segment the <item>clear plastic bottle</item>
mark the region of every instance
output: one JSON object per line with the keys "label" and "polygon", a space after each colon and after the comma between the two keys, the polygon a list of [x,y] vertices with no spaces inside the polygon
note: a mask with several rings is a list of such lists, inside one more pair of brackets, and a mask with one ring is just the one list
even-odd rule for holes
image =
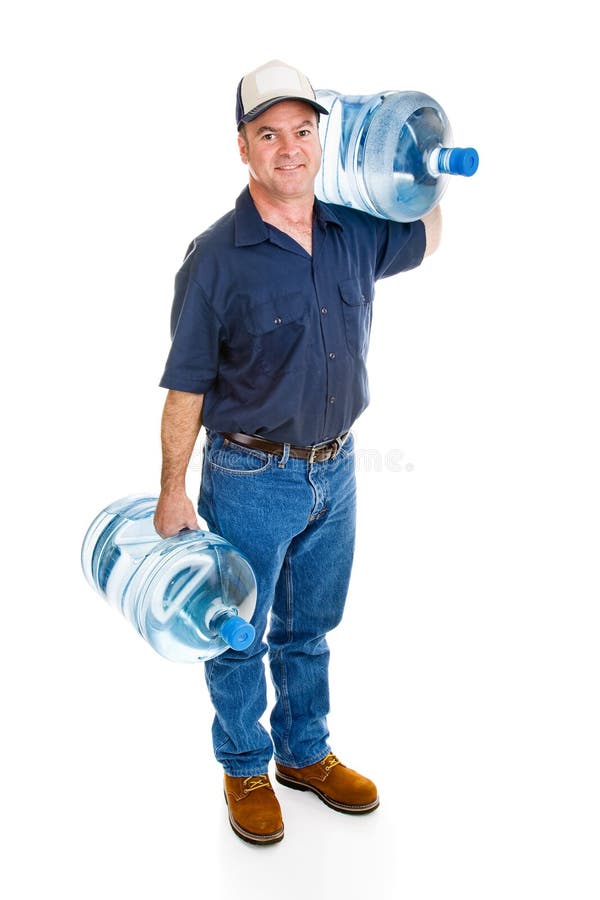
{"label": "clear plastic bottle", "polygon": [[453,148],[451,129],[446,114],[434,99],[423,93],[407,91],[390,91],[361,96],[345,96],[331,90],[316,90],[317,101],[330,111],[328,116],[321,116],[319,128],[323,152],[322,165],[316,181],[315,192],[318,198],[331,203],[350,206],[382,218],[405,222],[419,219],[437,205],[447,185],[449,174],[473,175],[478,167],[478,153],[472,148]]}
{"label": "clear plastic bottle", "polygon": [[173,537],[161,539],[153,527],[157,497],[131,496],[114,502],[94,519],[84,538],[81,554],[82,567],[87,580],[113,607],[123,614],[152,647],[163,657],[176,662],[195,662],[211,659],[230,647],[237,650],[246,649],[254,640],[254,627],[247,621],[254,611],[256,599],[256,580],[248,559],[222,537],[206,531],[186,530]]}

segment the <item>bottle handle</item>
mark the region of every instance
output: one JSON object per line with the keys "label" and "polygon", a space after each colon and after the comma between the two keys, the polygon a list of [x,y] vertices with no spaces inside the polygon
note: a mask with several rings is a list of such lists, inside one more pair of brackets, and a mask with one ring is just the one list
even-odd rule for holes
{"label": "bottle handle", "polygon": [[180,529],[174,537],[186,535],[190,533],[207,534],[211,533],[204,519],[200,519],[200,525],[197,529],[193,529],[186,527]]}

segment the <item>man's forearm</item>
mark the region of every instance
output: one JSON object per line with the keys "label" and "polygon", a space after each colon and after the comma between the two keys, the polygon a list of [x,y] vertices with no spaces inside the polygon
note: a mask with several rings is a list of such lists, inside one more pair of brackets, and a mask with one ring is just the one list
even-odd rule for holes
{"label": "man's forearm", "polygon": [[425,228],[426,236],[426,248],[424,256],[426,257],[432,254],[438,249],[441,240],[442,226],[442,218],[440,206],[438,205],[422,217]]}
{"label": "man's forearm", "polygon": [[203,395],[170,390],[167,395],[162,416],[161,431],[162,456],[161,491],[185,490],[185,481],[187,469],[201,425],[202,417]]}

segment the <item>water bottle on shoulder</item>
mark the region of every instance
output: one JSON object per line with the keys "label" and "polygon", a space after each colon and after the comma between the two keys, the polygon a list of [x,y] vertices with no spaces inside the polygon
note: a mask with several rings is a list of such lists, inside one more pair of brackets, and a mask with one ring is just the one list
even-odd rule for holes
{"label": "water bottle on shoulder", "polygon": [[316,99],[330,113],[320,118],[319,129],[323,152],[322,163],[315,187],[317,197],[326,202],[353,207],[381,218],[404,222],[419,219],[436,206],[447,186],[450,175],[471,176],[477,171],[478,155],[474,148],[453,148],[452,132],[447,116],[439,104],[427,94],[411,91],[388,91],[370,95],[346,96],[330,90],[316,90]]}
{"label": "water bottle on shoulder", "polygon": [[211,659],[228,649],[243,650],[254,641],[254,627],[247,621],[254,611],[256,599],[256,582],[253,570],[245,556],[219,535],[201,530],[186,530],[173,537],[162,540],[153,527],[157,497],[133,496],[118,500],[99,513],[88,529],[83,542],[81,554],[82,568],[89,583],[136,628],[139,633],[161,656],[176,662],[196,662]]}

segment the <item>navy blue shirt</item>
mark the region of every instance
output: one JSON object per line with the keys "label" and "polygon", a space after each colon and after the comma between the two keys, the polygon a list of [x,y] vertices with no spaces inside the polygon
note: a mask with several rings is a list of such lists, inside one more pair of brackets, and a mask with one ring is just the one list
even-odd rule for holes
{"label": "navy blue shirt", "polygon": [[235,208],[192,242],[176,279],[171,319],[172,344],[160,386],[204,395],[203,424],[211,430],[256,434],[268,439],[306,446],[327,441],[349,430],[369,401],[366,361],[371,324],[375,280],[419,266],[426,248],[423,222],[399,223],[383,220],[349,208],[322,203],[315,198],[311,256],[294,239],[261,219],[247,188],[238,197]]}

